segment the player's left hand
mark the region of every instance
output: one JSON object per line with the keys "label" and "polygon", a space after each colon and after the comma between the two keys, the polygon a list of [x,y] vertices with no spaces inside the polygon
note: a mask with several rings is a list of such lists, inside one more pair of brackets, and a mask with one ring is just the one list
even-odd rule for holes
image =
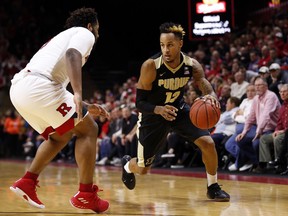
{"label": "player's left hand", "polygon": [[110,115],[106,109],[101,106],[97,104],[91,104],[85,103],[85,106],[86,104],[88,110],[91,115],[96,117],[97,116],[101,116],[108,119],[110,118]]}
{"label": "player's left hand", "polygon": [[168,121],[174,121],[176,118],[178,109],[175,107],[170,105],[167,105],[163,106],[156,106],[154,111],[155,113],[160,115],[165,119]]}

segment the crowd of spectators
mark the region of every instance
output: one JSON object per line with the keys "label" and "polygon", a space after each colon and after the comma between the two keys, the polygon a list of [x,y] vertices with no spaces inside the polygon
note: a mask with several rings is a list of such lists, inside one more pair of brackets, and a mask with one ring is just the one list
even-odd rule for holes
{"label": "crowd of spectators", "polygon": [[[257,91],[254,81],[261,78],[257,85],[267,85],[267,92],[275,95],[280,104],[284,106],[283,91],[288,91],[287,89],[281,89],[282,84],[288,84],[288,18],[273,19],[269,24],[255,25],[250,20],[245,29],[237,34],[232,33],[218,39],[210,39],[205,43],[200,43],[196,50],[187,52],[192,57],[199,61],[202,65],[207,78],[211,83],[219,99],[222,113],[221,120],[211,131],[212,136],[215,141],[219,159],[219,166],[230,171],[253,171],[259,172],[259,164],[264,161],[259,161],[259,141],[266,142],[262,135],[270,134],[269,148],[273,148],[273,134],[276,129],[283,132],[282,138],[285,142],[284,133],[288,128],[287,121],[281,122],[276,120],[267,131],[263,131],[264,128],[257,130],[257,124],[262,124],[260,119],[250,117],[249,124],[245,126],[254,96],[261,100],[261,96]],[[111,113],[111,119],[95,118],[99,126],[99,135],[97,143],[97,165],[120,165],[120,158],[125,154],[129,154],[134,157],[137,151],[137,137],[136,132],[138,119],[135,104],[137,77],[138,73],[133,77],[127,78],[126,82],[116,84],[107,89],[96,89],[91,98],[86,98],[89,102],[101,104]],[[0,131],[0,158],[24,158],[29,160],[33,157],[38,146],[43,138],[33,130],[17,112],[12,107],[1,114]],[[21,47],[13,53],[8,50],[11,38],[7,38],[5,33],[0,33],[0,108],[3,95],[8,93],[11,77],[27,64],[26,58],[31,47]],[[201,159],[195,160],[195,154],[200,154],[195,146],[175,134],[170,134],[167,138],[167,144],[155,162],[154,166],[169,166],[174,165],[191,166],[191,159],[196,164],[201,165]],[[64,160],[74,162],[74,143],[77,138],[75,136],[54,160],[60,161]],[[191,105],[200,94],[192,79],[187,86],[185,97],[186,102]],[[256,146],[253,138],[239,145],[240,140],[236,141],[236,134],[241,134],[244,127],[246,131],[256,127],[254,136],[258,141]],[[265,163],[270,164],[277,168],[281,149],[277,149],[277,155],[273,150],[269,156],[265,158]],[[248,153],[253,155],[253,161],[248,159],[239,164],[239,159],[248,143],[252,143]],[[227,141],[233,136],[233,145],[227,145]],[[282,108],[282,117],[287,115],[288,111]],[[8,29],[9,35],[13,36],[13,29]],[[281,171],[285,171],[287,163],[284,167]],[[280,119],[279,114],[276,118]]]}

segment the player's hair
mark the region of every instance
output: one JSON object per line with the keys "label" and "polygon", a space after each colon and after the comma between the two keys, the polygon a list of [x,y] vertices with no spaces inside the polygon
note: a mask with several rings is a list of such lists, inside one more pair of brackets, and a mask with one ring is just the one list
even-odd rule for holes
{"label": "player's hair", "polygon": [[175,35],[176,36],[182,40],[185,34],[185,32],[183,28],[180,24],[178,24],[171,22],[168,22],[161,24],[159,28],[160,32],[160,34],[165,33],[174,33]]}
{"label": "player's hair", "polygon": [[87,27],[88,23],[90,23],[93,25],[97,24],[98,23],[98,19],[97,14],[93,8],[87,8],[83,7],[78,9],[70,13],[70,17],[66,20],[66,23],[64,27],[65,28],[67,29],[73,27]]}

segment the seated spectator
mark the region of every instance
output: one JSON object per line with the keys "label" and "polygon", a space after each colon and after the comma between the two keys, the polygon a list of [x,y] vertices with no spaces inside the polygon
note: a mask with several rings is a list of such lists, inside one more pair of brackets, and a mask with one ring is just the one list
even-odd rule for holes
{"label": "seated spectator", "polygon": [[[280,103],[275,93],[269,90],[266,80],[259,77],[255,79],[255,83],[256,95],[253,99],[251,108],[250,113],[244,125],[244,128],[240,134],[238,134],[234,140],[230,140],[234,137],[229,138],[226,145],[232,146],[236,144],[238,145],[239,149],[238,155],[236,157],[238,161],[238,164],[244,166],[238,171],[244,171],[253,167],[253,166],[262,166],[259,163],[259,139],[261,135],[265,134],[270,133],[275,130],[279,114]],[[243,164],[248,161],[249,163],[243,165]],[[235,142],[235,144],[231,144],[231,142]]]}
{"label": "seated spectator", "polygon": [[216,76],[216,78],[215,76],[211,82],[210,82],[215,92],[218,97],[220,96],[222,87],[224,82],[222,77],[220,76]]}
{"label": "seated spectator", "polygon": [[[240,99],[236,97],[230,97],[227,101],[226,107],[226,111],[222,113],[221,112],[220,118],[218,122],[215,126],[215,128],[211,136],[215,144],[218,155],[218,158],[222,159],[223,156],[228,154],[227,153],[224,146],[224,144],[226,139],[235,133],[236,125],[236,121],[232,118],[232,114],[238,110],[240,103]],[[222,160],[219,160],[219,167],[221,167],[225,164],[222,164]]]}
{"label": "seated spectator", "polygon": [[285,160],[286,162],[286,170],[279,174],[282,175],[288,175],[288,165],[287,167],[288,163],[288,130],[286,130],[284,136],[283,143],[281,144],[283,147],[283,149],[281,151],[279,156],[280,160],[283,160],[285,164]]}
{"label": "seated spectator", "polygon": [[240,99],[241,99],[244,94],[246,93],[246,89],[249,84],[245,79],[245,74],[239,71],[234,75],[235,83],[234,81],[231,85],[231,93],[230,93],[232,97],[236,97]]}
{"label": "seated spectator", "polygon": [[226,84],[224,85],[223,85],[221,89],[221,93],[219,98],[219,102],[221,107],[221,112],[225,112],[226,110],[226,105],[227,101],[231,96],[230,94],[231,90],[230,85]]}
{"label": "seated spectator", "polygon": [[[274,132],[261,136],[260,140],[259,151],[259,162],[263,164],[269,162],[269,164],[273,166],[277,166],[276,173],[280,173],[284,171],[287,168],[286,159],[280,158],[280,153],[284,147],[282,146],[285,133],[286,130],[288,130],[288,119],[285,117],[288,116],[288,84],[285,84],[280,87],[280,94],[281,98],[283,101],[283,103],[280,108],[279,113],[279,117],[278,119],[276,128]],[[267,167],[261,167],[264,169],[260,170],[257,171],[261,172],[265,172]],[[272,154],[271,149],[275,150],[274,151],[274,154]],[[272,160],[272,155],[274,155],[274,160]],[[282,117],[285,116],[284,118]]]}
{"label": "seated spectator", "polygon": [[137,146],[138,140],[136,134],[138,117],[137,114],[132,112],[130,107],[127,106],[122,109],[123,122],[122,120],[122,136],[121,143],[125,148],[124,154],[121,156],[127,155],[127,154],[132,156],[130,157],[136,157],[137,153]]}
{"label": "seated spectator", "polygon": [[32,141],[30,137],[29,136],[26,140],[26,142],[22,145],[23,147],[23,154],[25,158],[25,160],[29,161],[32,160],[35,154],[35,145]]}
{"label": "seated spectator", "polygon": [[216,60],[212,59],[211,61],[210,59],[210,65],[209,65],[210,67],[205,70],[205,74],[207,78],[208,81],[210,81],[216,76],[220,75],[220,68]]}
{"label": "seated spectator", "polygon": [[241,65],[240,68],[240,70],[238,70],[244,74],[244,78],[246,82],[247,81],[249,83],[251,83],[252,79],[253,80],[259,75],[258,72],[255,72],[247,70],[245,66],[243,65]]}
{"label": "seated spectator", "polygon": [[282,84],[288,83],[288,73],[284,71],[282,71],[280,65],[278,63],[274,63],[269,66],[269,69],[272,82],[268,85],[269,90],[273,91],[278,97],[281,102],[281,98],[279,92],[279,85]]}
{"label": "seated spectator", "polygon": [[137,125],[138,117],[135,113],[131,111],[131,108],[125,105],[124,104],[121,108],[122,117],[121,124],[121,129],[116,132],[112,134],[111,140],[112,146],[107,158],[105,158],[100,162],[95,164],[102,165],[108,164],[112,165],[117,166],[121,164],[121,158],[126,154],[133,155],[135,156],[137,152],[137,144],[138,140],[136,134]]}
{"label": "seated spectator", "polygon": [[276,63],[280,65],[281,64],[281,60],[282,59],[278,58],[278,54],[276,49],[274,47],[270,49],[269,52],[270,58],[271,58],[269,63],[267,64],[270,65],[273,63]]}
{"label": "seated spectator", "polygon": [[185,102],[191,106],[196,98],[197,98],[201,95],[195,90],[191,89],[191,90],[189,89],[186,94],[185,98]]}
{"label": "seated spectator", "polygon": [[272,82],[269,70],[269,68],[265,66],[264,66],[260,67],[260,68],[258,73],[260,77],[266,79],[266,80],[268,84],[268,85]]}
{"label": "seated spectator", "polygon": [[167,144],[164,149],[161,150],[162,153],[157,154],[155,159],[153,163],[153,167],[163,167],[178,168],[189,167],[197,165],[198,166],[203,166],[203,164],[200,149],[192,142],[190,142],[183,137],[174,132],[172,132],[168,134],[167,139]]}
{"label": "seated spectator", "polygon": [[250,50],[250,62],[248,64],[247,71],[256,72],[257,74],[259,67],[258,69],[258,65],[259,59],[260,59],[258,54],[256,50],[252,50],[251,52]]}
{"label": "seated spectator", "polygon": [[258,66],[259,68],[263,66],[268,66],[268,62],[269,63],[271,59],[269,53],[269,49],[267,45],[263,45],[261,48],[261,57],[258,63]]}
{"label": "seated spectator", "polygon": [[235,139],[237,135],[241,133],[244,127],[244,124],[250,113],[252,103],[253,99],[256,94],[254,85],[253,84],[249,84],[246,91],[246,97],[241,103],[238,110],[234,113],[232,114],[232,118],[237,122],[235,132],[230,138],[229,136],[229,141],[230,142],[226,141],[225,146],[226,151],[229,152],[229,156],[227,162],[226,162],[228,166],[231,161],[235,160],[235,163],[233,163],[228,167],[229,171],[235,171],[239,169],[241,165],[238,160],[239,150],[239,148],[236,142],[234,142]]}
{"label": "seated spectator", "polygon": [[[158,163],[158,167],[160,165],[162,165],[162,167],[170,167],[173,165],[177,165],[178,169],[180,167],[184,167],[183,162],[183,157],[185,149],[185,144],[186,140],[175,132],[172,132],[167,135],[167,153],[161,155],[161,159]],[[157,164],[153,165],[156,166],[156,165]]]}
{"label": "seated spectator", "polygon": [[119,108],[120,107],[115,107],[111,112],[109,121],[110,123],[108,132],[99,143],[99,154],[98,159],[96,162],[97,165],[104,165],[108,164],[108,162],[113,160],[113,157],[121,158],[117,154],[117,149],[116,145],[118,136],[119,140],[122,132],[122,114]]}
{"label": "seated spectator", "polygon": [[109,127],[110,121],[102,116],[96,116],[98,117],[94,117],[94,118],[98,125],[98,135],[96,143],[97,146],[96,151],[96,161],[98,160],[100,147],[102,139],[103,140],[108,135],[109,131]]}
{"label": "seated spectator", "polygon": [[253,100],[250,113],[245,123],[243,131],[236,138],[237,143],[243,155],[248,158],[253,165],[258,165],[254,171],[257,172],[258,167],[261,167],[262,165],[259,161],[259,139],[261,135],[265,134],[270,133],[275,130],[275,129],[279,115],[280,102],[279,101],[276,94],[268,89],[267,82],[261,78],[257,78],[255,81],[256,95]]}

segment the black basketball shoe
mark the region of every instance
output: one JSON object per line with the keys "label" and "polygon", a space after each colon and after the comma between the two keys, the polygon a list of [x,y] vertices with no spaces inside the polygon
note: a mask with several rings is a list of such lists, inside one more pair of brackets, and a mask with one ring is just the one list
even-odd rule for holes
{"label": "black basketball shoe", "polygon": [[210,199],[212,199],[219,202],[226,202],[230,201],[230,195],[228,194],[223,190],[221,190],[221,187],[217,184],[219,183],[215,183],[213,184],[208,187],[207,188],[207,197]]}
{"label": "black basketball shoe", "polygon": [[136,182],[135,176],[134,173],[127,173],[125,169],[124,168],[125,164],[132,159],[131,158],[129,155],[125,155],[124,157],[123,155],[122,162],[122,181],[126,187],[130,190],[133,190],[135,188]]}

